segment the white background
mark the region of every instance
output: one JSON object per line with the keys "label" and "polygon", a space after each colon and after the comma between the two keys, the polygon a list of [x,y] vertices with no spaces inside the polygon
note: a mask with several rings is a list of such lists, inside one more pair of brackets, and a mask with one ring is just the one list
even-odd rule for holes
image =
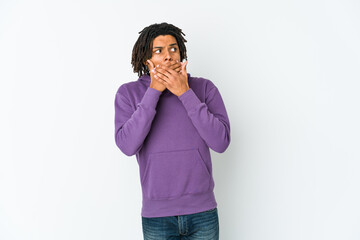
{"label": "white background", "polygon": [[170,22],[182,29],[186,35],[188,52],[188,72],[193,76],[200,76],[212,80],[219,89],[225,103],[231,126],[231,143],[226,152],[220,154],[211,150],[220,225],[220,239],[225,240],[355,240],[360,239],[360,128],[359,97],[360,85],[360,2],[356,0],[242,1],[66,1],[0,1],[0,122],[0,240],[59,240],[142,239],[141,212],[141,190],[138,166],[135,156],[127,157],[116,146],[114,136],[114,101],[116,90],[125,82],[138,80],[131,66],[132,48],[142,29],[152,23]]}

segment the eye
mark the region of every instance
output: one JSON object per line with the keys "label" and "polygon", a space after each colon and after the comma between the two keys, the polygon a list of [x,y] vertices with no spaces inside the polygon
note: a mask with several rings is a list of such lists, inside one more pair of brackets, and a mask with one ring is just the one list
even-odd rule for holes
{"label": "eye", "polygon": [[160,49],[156,49],[158,50],[155,50],[155,53],[157,53],[157,51],[160,51]]}
{"label": "eye", "polygon": [[175,52],[177,48],[175,47],[171,48],[174,49]]}

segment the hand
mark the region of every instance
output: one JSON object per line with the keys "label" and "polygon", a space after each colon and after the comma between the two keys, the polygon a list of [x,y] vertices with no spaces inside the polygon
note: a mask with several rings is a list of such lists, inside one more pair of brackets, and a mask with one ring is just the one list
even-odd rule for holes
{"label": "hand", "polygon": [[[166,86],[160,82],[155,80],[154,76],[156,72],[155,71],[156,67],[154,67],[154,65],[151,60],[147,60],[147,63],[148,67],[149,67],[151,80],[150,87],[162,92],[162,91],[166,89]],[[170,61],[165,63],[164,65],[177,72],[180,72],[181,70],[181,65],[178,61],[172,60]]]}
{"label": "hand", "polygon": [[186,92],[189,88],[188,82],[188,78],[186,68],[188,61],[183,62],[185,63],[181,63],[181,68],[180,72],[178,72],[165,65],[160,65],[154,69],[155,72],[154,77],[157,81],[158,82],[164,85],[170,91],[177,96],[179,96]]}

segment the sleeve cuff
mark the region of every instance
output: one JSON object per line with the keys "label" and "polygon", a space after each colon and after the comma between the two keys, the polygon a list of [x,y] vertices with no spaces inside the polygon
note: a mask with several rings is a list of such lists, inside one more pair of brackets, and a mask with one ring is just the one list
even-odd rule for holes
{"label": "sleeve cuff", "polygon": [[198,105],[201,103],[201,102],[192,89],[191,88],[186,91],[186,92],[179,96],[178,97],[183,104],[186,110],[189,111],[193,109]]}
{"label": "sleeve cuff", "polygon": [[148,87],[141,101],[142,106],[147,107],[145,108],[150,108],[155,109],[156,106],[160,96],[162,92],[157,90],[153,88]]}

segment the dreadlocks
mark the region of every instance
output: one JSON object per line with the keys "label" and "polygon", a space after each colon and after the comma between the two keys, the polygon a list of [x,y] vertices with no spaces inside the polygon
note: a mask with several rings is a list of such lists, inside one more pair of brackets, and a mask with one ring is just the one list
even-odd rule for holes
{"label": "dreadlocks", "polygon": [[149,59],[152,57],[152,47],[153,39],[160,35],[172,35],[176,40],[179,47],[180,55],[180,61],[187,60],[186,48],[185,44],[186,40],[182,35],[186,36],[185,35],[180,28],[168,23],[164,22],[160,24],[153,24],[149,26],[144,28],[143,30],[139,32],[140,35],[135,44],[133,48],[132,54],[132,58],[131,63],[135,74],[137,72],[139,77],[144,74],[149,75],[149,70],[145,63]]}

